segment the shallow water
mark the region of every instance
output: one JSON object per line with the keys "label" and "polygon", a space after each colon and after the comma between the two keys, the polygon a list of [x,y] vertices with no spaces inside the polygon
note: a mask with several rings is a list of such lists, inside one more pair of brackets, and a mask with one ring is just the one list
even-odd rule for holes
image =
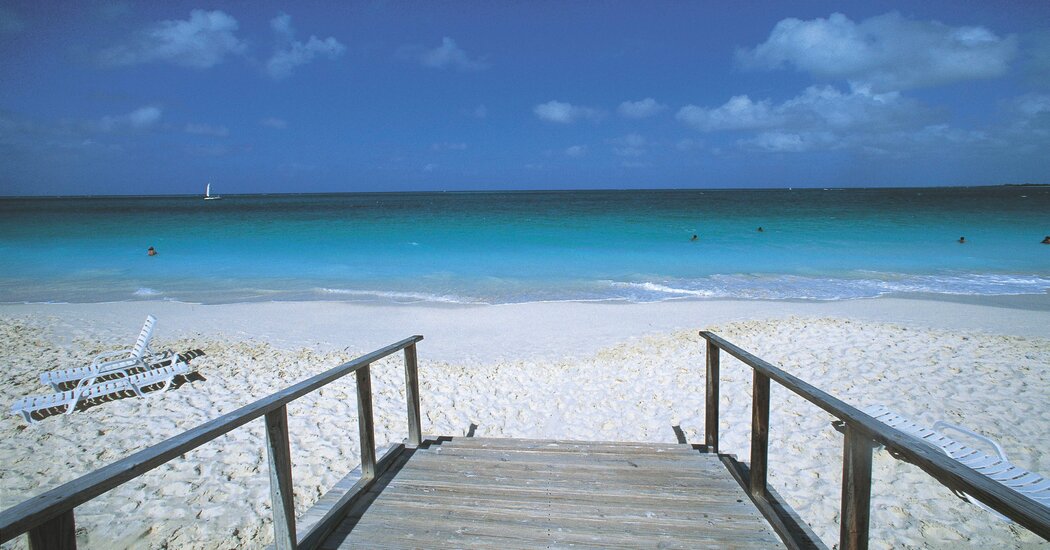
{"label": "shallow water", "polygon": [[[504,303],[549,300],[612,300],[643,301],[703,297],[795,299],[848,299],[900,292],[963,294],[1044,294],[1050,287],[1050,246],[1038,243],[1050,230],[1050,187],[990,187],[982,188],[603,191],[227,196],[221,201],[204,201],[199,197],[0,199],[0,302],[84,302],[159,299],[212,303],[266,300],[419,301]],[[149,258],[144,251],[152,244],[160,254]]]}

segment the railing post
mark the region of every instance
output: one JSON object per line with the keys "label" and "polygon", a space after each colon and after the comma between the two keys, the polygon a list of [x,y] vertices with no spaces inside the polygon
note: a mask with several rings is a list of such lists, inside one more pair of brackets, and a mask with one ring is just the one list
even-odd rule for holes
{"label": "railing post", "polygon": [[750,492],[752,496],[766,498],[766,486],[768,445],[770,378],[754,369],[753,384],[753,401],[751,443]]}
{"label": "railing post", "polygon": [[265,415],[270,481],[271,502],[273,514],[275,540],[274,545],[277,550],[294,550],[296,546],[296,533],[294,499],[291,472],[291,461],[286,406],[283,405]]}
{"label": "railing post", "polygon": [[76,550],[74,510],[71,509],[28,531],[29,549],[34,550]]}
{"label": "railing post", "polygon": [[363,478],[371,479],[375,477],[376,453],[375,446],[370,373],[370,365],[366,365],[355,371],[356,378],[359,428],[361,452],[361,470]]}
{"label": "railing post", "polygon": [[868,549],[871,479],[873,442],[869,438],[846,423],[844,443],[840,536],[839,548],[843,550],[864,550]]}
{"label": "railing post", "polygon": [[414,448],[419,446],[421,442],[420,403],[419,398],[417,353],[415,344],[411,344],[404,349],[405,363],[406,392],[408,428],[409,435],[408,440],[408,446]]}
{"label": "railing post", "polygon": [[707,341],[706,354],[706,399],[705,422],[705,444],[710,452],[717,453],[719,440],[719,382],[720,350],[712,341]]}

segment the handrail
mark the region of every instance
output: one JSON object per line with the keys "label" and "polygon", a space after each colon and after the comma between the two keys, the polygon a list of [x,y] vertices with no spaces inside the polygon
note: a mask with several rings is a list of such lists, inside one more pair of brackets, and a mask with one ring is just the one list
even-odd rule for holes
{"label": "handrail", "polygon": [[[266,416],[267,436],[271,468],[271,492],[274,497],[275,529],[278,533],[277,547],[295,546],[294,509],[291,505],[290,468],[287,433],[286,404],[351,373],[357,374],[358,385],[359,419],[362,434],[368,433],[368,441],[362,440],[362,473],[374,471],[375,459],[374,439],[372,435],[371,398],[368,368],[371,363],[405,349],[405,361],[409,424],[409,445],[420,445],[418,389],[415,344],[424,338],[416,335],[364,355],[293,385],[238,409],[29,499],[0,512],[0,544],[29,531],[31,548],[46,547],[76,548],[73,533],[73,509],[78,506],[187,452],[260,417]],[[367,399],[362,399],[362,389],[367,389]],[[288,532],[290,511],[290,539]]]}
{"label": "handrail", "polygon": [[1044,538],[1050,540],[1050,509],[1025,496],[1015,492],[955,461],[927,442],[888,426],[856,408],[757,357],[711,332],[701,330],[700,334],[707,342],[707,414],[705,440],[707,445],[717,452],[719,350],[724,350],[754,370],[751,483],[750,491],[753,496],[763,499],[767,491],[765,479],[769,404],[768,384],[771,379],[844,422],[846,427],[843,463],[843,490],[839,548],[867,549],[872,447],[878,442],[909,462],[917,466],[949,488],[972,495],[993,509]]}

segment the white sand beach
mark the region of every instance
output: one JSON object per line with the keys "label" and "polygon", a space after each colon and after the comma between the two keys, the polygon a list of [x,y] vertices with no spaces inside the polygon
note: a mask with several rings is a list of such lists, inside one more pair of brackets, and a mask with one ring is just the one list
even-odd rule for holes
{"label": "white sand beach", "polygon": [[[5,371],[0,396],[4,408],[21,396],[46,392],[36,379],[41,371],[87,363],[95,353],[130,344],[147,312],[159,317],[154,348],[206,351],[192,362],[204,379],[186,383],[154,399],[120,398],[68,416],[53,416],[27,426],[20,416],[7,415],[0,424],[0,507],[5,508],[351,358],[415,333],[426,337],[419,347],[423,433],[459,436],[473,423],[479,436],[674,442],[673,425],[681,425],[691,443],[703,442],[704,346],[696,331],[707,328],[855,406],[882,403],[924,424],[944,418],[999,440],[1016,464],[1050,475],[1050,313],[1042,297],[973,303],[889,298],[836,302],[682,301],[645,304],[545,303],[492,306],[370,305],[320,302],[201,305],[161,302],[0,306],[0,363]],[[78,541],[85,548],[255,548],[272,540],[265,444],[261,422],[254,422],[77,508]],[[978,546],[1003,548],[1046,547],[1049,543],[960,499],[917,468],[875,452],[871,528],[873,548]],[[770,482],[829,545],[838,542],[842,436],[829,425],[832,417],[773,383],[770,428]],[[289,405],[295,499],[300,513],[359,462],[353,380],[345,379]],[[747,460],[750,428],[750,368],[722,355],[722,450]],[[373,366],[378,443],[400,441],[405,435],[402,359],[396,355]],[[4,547],[25,548],[22,538]]]}

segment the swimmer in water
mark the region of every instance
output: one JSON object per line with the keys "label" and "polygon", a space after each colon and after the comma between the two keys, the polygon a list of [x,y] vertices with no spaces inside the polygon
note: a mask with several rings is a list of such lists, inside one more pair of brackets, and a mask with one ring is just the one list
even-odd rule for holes
{"label": "swimmer in water", "polygon": [[757,229],[758,232],[764,232],[764,231],[763,227],[759,226]]}
{"label": "swimmer in water", "polygon": [[1050,236],[1046,236],[1041,242],[1041,244],[1050,244]]}
{"label": "swimmer in water", "polygon": [[691,238],[690,240],[693,241],[697,241],[698,239],[698,235],[694,234]]}
{"label": "swimmer in water", "polygon": [[958,239],[958,243],[963,244],[965,244],[965,237],[961,237]]}
{"label": "swimmer in water", "polygon": [[157,253],[154,247],[152,246],[150,246],[147,251],[147,254],[150,256],[155,256]]}

